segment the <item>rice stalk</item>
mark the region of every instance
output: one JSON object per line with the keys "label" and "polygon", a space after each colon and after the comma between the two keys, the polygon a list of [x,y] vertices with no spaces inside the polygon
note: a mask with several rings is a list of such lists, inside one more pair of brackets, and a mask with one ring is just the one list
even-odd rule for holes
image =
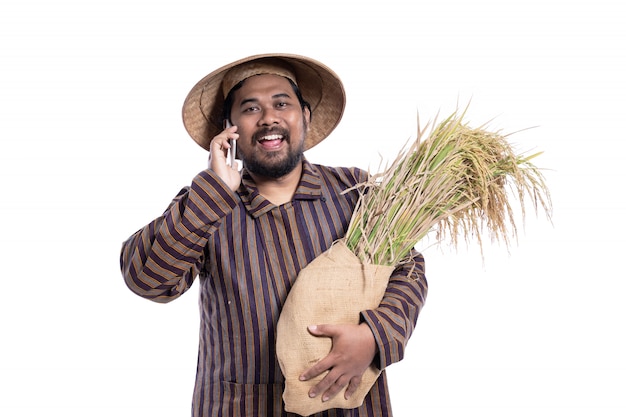
{"label": "rice stalk", "polygon": [[345,236],[347,246],[364,262],[382,265],[395,265],[405,258],[413,247],[430,233],[435,232],[438,241],[447,241],[455,248],[461,240],[476,239],[482,249],[485,234],[493,241],[502,242],[508,247],[518,232],[514,216],[513,195],[520,205],[522,220],[526,215],[525,205],[529,199],[536,214],[542,207],[549,219],[551,215],[551,198],[541,171],[531,161],[542,153],[516,154],[505,135],[488,131],[485,127],[471,128],[463,122],[464,112],[457,111],[437,125],[428,123],[423,130],[418,123],[418,138],[398,154],[396,158],[383,172],[371,176],[367,182],[356,186],[361,195]]}

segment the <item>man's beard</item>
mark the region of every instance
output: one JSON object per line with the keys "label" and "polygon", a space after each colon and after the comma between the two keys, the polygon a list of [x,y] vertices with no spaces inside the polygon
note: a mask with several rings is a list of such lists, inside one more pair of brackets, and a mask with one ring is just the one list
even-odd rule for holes
{"label": "man's beard", "polygon": [[[278,152],[272,153],[266,153],[264,160],[257,158],[255,154],[245,157],[243,162],[246,169],[252,173],[261,176],[271,178],[280,178],[288,174],[296,168],[302,161],[304,153],[304,140],[300,140],[300,145],[296,148],[288,147],[288,154],[282,158]],[[290,134],[285,130],[271,132],[283,135],[283,141],[291,144]],[[261,137],[268,134],[268,131],[256,133],[255,137]]]}

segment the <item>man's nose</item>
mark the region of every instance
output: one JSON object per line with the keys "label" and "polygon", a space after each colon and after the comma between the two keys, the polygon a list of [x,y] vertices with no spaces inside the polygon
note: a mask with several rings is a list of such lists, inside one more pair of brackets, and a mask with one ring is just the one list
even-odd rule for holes
{"label": "man's nose", "polygon": [[261,117],[259,120],[259,124],[263,126],[269,126],[274,124],[278,124],[280,122],[280,118],[276,109],[270,108],[263,110]]}

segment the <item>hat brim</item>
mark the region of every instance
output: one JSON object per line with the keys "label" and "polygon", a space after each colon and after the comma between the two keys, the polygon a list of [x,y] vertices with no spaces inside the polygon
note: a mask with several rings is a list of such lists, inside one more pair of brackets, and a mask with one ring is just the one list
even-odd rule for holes
{"label": "hat brim", "polygon": [[342,117],[345,106],[345,91],[342,83],[338,76],[329,68],[323,64],[310,58],[298,55],[286,54],[264,54],[247,57],[224,66],[212,72],[200,80],[189,92],[183,106],[182,113],[184,126],[192,139],[205,149],[209,150],[211,140],[223,130],[223,116],[224,94],[222,90],[222,82],[227,72],[238,65],[265,58],[277,58],[285,61],[293,68],[298,86],[304,99],[311,105],[312,113],[312,118],[304,146],[305,150],[309,149],[316,145],[323,140],[335,129]]}

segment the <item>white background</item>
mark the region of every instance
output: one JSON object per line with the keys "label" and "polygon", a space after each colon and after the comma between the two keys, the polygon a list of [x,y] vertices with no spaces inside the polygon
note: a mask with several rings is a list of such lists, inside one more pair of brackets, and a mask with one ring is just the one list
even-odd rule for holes
{"label": "white background", "polygon": [[518,243],[509,250],[488,244],[483,264],[477,249],[424,248],[431,293],[403,361],[389,368],[395,416],[626,416],[626,377],[624,237],[624,126],[626,13],[618,0],[464,1],[459,0],[383,1],[282,1],[4,0],[0,6],[0,273],[3,295],[0,305],[0,416],[189,416],[197,349],[197,287],[170,305],[158,305],[132,295],[124,285],[118,265],[120,242],[163,211],[173,196],[206,166],[206,153],[186,135],[179,112],[188,90],[208,72],[231,61],[256,53],[285,52],[307,55],[326,63],[343,78],[349,99],[341,126],[324,142],[306,154],[314,162],[377,168],[378,153],[392,157],[415,132],[417,111],[424,122],[471,101],[468,121],[476,126],[493,119],[490,126],[508,132],[538,126],[510,137],[523,150],[545,151],[536,163],[543,167],[554,199],[554,222],[530,215]]}

